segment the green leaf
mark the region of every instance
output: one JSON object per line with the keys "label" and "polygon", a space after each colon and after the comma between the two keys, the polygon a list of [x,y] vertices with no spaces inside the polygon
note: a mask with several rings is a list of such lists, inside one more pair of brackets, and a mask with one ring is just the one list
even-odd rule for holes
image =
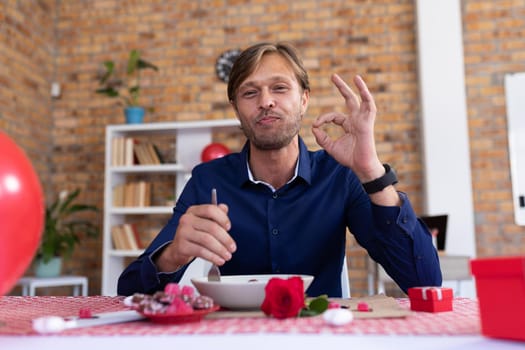
{"label": "green leaf", "polygon": [[128,58],[127,73],[129,75],[131,75],[138,69],[139,65],[140,55],[139,51],[134,49],[130,53],[129,60]]}
{"label": "green leaf", "polygon": [[109,78],[113,75],[115,65],[113,61],[106,61],[103,63],[106,70],[106,71],[104,75],[100,78],[100,84],[105,84]]}
{"label": "green leaf", "polygon": [[115,65],[113,61],[106,61],[103,63],[105,67],[109,74],[113,73]]}
{"label": "green leaf", "polygon": [[145,60],[139,59],[137,68],[140,69],[152,69],[156,71],[158,71],[158,67],[155,65]]}
{"label": "green leaf", "polygon": [[129,54],[124,71],[125,75],[124,77],[117,77],[116,74],[122,71],[116,69],[116,64],[112,61],[105,61],[104,66],[106,70],[103,75],[99,80],[100,87],[94,92],[113,98],[118,97],[121,103],[122,103],[126,106],[139,106],[140,88],[140,71],[144,69],[150,69],[155,71],[159,70],[157,66],[152,63],[142,59],[141,59],[139,50],[132,49]]}
{"label": "green leaf", "polygon": [[46,207],[44,231],[41,239],[41,243],[37,251],[36,258],[40,258],[47,262],[53,257],[58,256],[69,258],[72,254],[76,245],[80,243],[80,238],[84,236],[91,237],[96,237],[99,233],[99,227],[94,224],[91,220],[72,218],[68,217],[75,213],[89,211],[98,211],[98,207],[91,205],[74,203],[74,201],[80,193],[80,188],[76,190],[67,194],[65,198],[60,196],[52,203]]}
{"label": "green leaf", "polygon": [[315,316],[321,314],[328,309],[329,303],[327,295],[322,295],[312,299],[307,299],[306,303],[306,307],[301,310],[299,317],[308,317]]}
{"label": "green leaf", "polygon": [[80,191],[80,189],[76,189],[75,191],[68,193],[66,197],[61,201],[61,206],[60,204],[59,212],[62,213],[66,211],[70,206],[71,202],[77,197]]}
{"label": "green leaf", "polygon": [[329,302],[327,298],[325,296],[321,296],[316,298],[309,303],[309,309],[312,311],[317,312],[315,313],[320,314],[322,313],[328,309]]}
{"label": "green leaf", "polygon": [[97,89],[95,93],[104,94],[110,97],[117,97],[119,96],[119,92],[113,88],[111,87],[106,87],[108,88],[101,89]]}
{"label": "green leaf", "polygon": [[306,309],[302,309],[300,312],[299,317],[308,317],[317,316],[318,314],[317,312],[312,310]]}

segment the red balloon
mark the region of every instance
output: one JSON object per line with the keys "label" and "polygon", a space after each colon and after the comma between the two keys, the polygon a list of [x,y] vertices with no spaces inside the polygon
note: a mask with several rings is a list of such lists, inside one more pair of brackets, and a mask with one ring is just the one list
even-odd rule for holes
{"label": "red balloon", "polygon": [[224,145],[220,143],[211,143],[204,148],[201,154],[201,159],[204,163],[205,162],[218,158],[222,157],[230,153],[230,150]]}
{"label": "red balloon", "polygon": [[39,245],[43,227],[45,210],[42,187],[32,165],[22,150],[6,135],[0,131],[0,296],[4,295],[11,290],[30,264]]}

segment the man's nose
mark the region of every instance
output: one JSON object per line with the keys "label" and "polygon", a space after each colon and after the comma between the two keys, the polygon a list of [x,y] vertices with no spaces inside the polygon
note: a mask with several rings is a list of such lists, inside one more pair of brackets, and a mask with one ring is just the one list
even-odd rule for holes
{"label": "man's nose", "polygon": [[272,95],[268,90],[264,89],[261,91],[260,100],[260,108],[263,109],[267,109],[275,107],[275,101]]}

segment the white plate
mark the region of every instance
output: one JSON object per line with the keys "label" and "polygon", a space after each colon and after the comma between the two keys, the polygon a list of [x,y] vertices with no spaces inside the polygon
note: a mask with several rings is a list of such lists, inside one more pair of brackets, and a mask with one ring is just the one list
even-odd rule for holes
{"label": "white plate", "polygon": [[209,282],[207,277],[192,278],[191,281],[201,295],[205,295],[211,297],[214,301],[222,307],[232,309],[258,309],[264,300],[265,294],[265,287],[267,283],[271,278],[276,277],[286,279],[293,276],[298,276],[302,278],[305,292],[313,280],[313,276],[307,275],[300,275],[268,274],[266,275],[243,275],[221,276],[221,282]]}

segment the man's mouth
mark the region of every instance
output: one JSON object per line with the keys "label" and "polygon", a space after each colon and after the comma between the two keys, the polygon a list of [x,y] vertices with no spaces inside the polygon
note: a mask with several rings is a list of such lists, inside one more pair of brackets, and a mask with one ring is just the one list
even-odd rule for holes
{"label": "man's mouth", "polygon": [[279,116],[273,115],[265,115],[258,117],[256,121],[258,124],[262,124],[263,125],[272,123],[281,119]]}

